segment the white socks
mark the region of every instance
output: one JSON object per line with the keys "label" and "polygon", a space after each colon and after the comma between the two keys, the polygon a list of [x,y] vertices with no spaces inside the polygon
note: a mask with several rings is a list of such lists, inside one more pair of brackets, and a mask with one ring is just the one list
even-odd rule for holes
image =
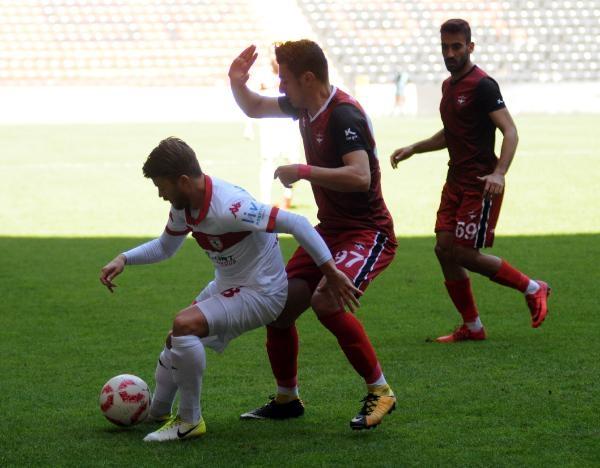
{"label": "white socks", "polygon": [[465,324],[468,328],[471,331],[475,332],[480,331],[483,327],[482,323],[479,317],[474,321],[472,322],[465,322]]}
{"label": "white socks", "polygon": [[179,409],[178,413],[183,421],[193,424],[197,424],[201,420],[200,399],[203,372],[206,365],[206,359],[205,350],[200,338],[194,335],[187,335],[185,336],[172,336],[171,341],[172,345],[171,354],[171,358],[172,364],[171,368],[173,379],[180,393]]}
{"label": "white socks", "polygon": [[293,387],[283,387],[278,385],[277,388],[277,394],[279,395],[283,395],[291,397],[295,397],[298,398],[299,396],[299,391],[297,386]]}
{"label": "white socks", "polygon": [[379,386],[386,385],[387,383],[387,382],[383,373],[382,373],[380,377],[374,382],[366,384],[369,386]]}
{"label": "white socks", "polygon": [[540,286],[538,283],[533,280],[530,280],[526,290],[525,292],[525,296],[526,295],[534,294],[539,290]]}
{"label": "white socks", "polygon": [[173,403],[177,390],[177,386],[173,379],[172,374],[171,350],[165,347],[159,357],[155,373],[155,379],[156,383],[150,411],[151,417],[160,417],[171,413]]}

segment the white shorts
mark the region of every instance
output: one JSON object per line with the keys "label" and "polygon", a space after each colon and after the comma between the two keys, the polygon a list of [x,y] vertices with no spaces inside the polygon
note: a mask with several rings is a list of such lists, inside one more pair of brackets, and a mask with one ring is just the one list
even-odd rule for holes
{"label": "white shorts", "polygon": [[287,297],[287,284],[281,291],[267,296],[248,287],[239,287],[221,290],[213,280],[196,298],[195,304],[203,313],[207,321],[210,335],[202,339],[203,344],[221,353],[230,341],[245,332],[268,324],[277,319],[283,310]]}

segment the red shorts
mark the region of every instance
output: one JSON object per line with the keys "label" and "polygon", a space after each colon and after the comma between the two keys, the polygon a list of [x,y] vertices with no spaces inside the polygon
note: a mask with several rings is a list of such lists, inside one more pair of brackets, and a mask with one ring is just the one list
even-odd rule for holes
{"label": "red shorts", "polygon": [[454,232],[456,243],[476,249],[493,246],[495,229],[502,204],[503,194],[492,198],[484,198],[482,192],[475,189],[468,189],[447,181],[443,189],[434,232],[447,231]]}
{"label": "red shorts", "polygon": [[[391,263],[395,255],[396,243],[395,239],[388,239],[383,233],[375,231],[353,231],[330,233],[326,233],[316,228],[331,251],[338,269],[346,274],[353,282],[355,286],[363,291],[368,287],[369,283]],[[307,281],[311,292],[314,292],[323,275],[312,259],[304,249],[299,247],[288,262],[286,268],[288,279],[299,278]]]}

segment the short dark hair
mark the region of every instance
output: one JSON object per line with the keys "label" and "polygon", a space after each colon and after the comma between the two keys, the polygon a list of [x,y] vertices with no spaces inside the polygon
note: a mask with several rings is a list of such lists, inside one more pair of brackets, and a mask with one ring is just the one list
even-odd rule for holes
{"label": "short dark hair", "polygon": [[328,63],[323,51],[317,43],[307,39],[295,41],[288,41],[280,44],[275,47],[275,54],[278,65],[285,64],[297,79],[305,72],[309,71],[313,73],[320,82],[328,82]]}
{"label": "short dark hair", "polygon": [[440,29],[440,33],[462,33],[465,37],[467,43],[471,43],[471,30],[468,22],[462,19],[450,19],[443,23]]}
{"label": "short dark hair", "polygon": [[179,138],[174,137],[170,137],[161,141],[157,147],[153,149],[143,166],[143,173],[146,178],[165,177],[175,179],[183,175],[194,177],[202,175],[202,171],[193,149]]}

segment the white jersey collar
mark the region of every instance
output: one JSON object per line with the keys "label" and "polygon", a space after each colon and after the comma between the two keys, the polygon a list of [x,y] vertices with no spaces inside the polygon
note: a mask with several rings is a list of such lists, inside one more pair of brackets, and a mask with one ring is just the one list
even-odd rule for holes
{"label": "white jersey collar", "polygon": [[326,101],[323,105],[317,112],[314,116],[310,116],[309,112],[308,114],[310,119],[310,123],[312,123],[327,107],[337,91],[337,87],[333,86],[332,85],[332,89],[331,93]]}

